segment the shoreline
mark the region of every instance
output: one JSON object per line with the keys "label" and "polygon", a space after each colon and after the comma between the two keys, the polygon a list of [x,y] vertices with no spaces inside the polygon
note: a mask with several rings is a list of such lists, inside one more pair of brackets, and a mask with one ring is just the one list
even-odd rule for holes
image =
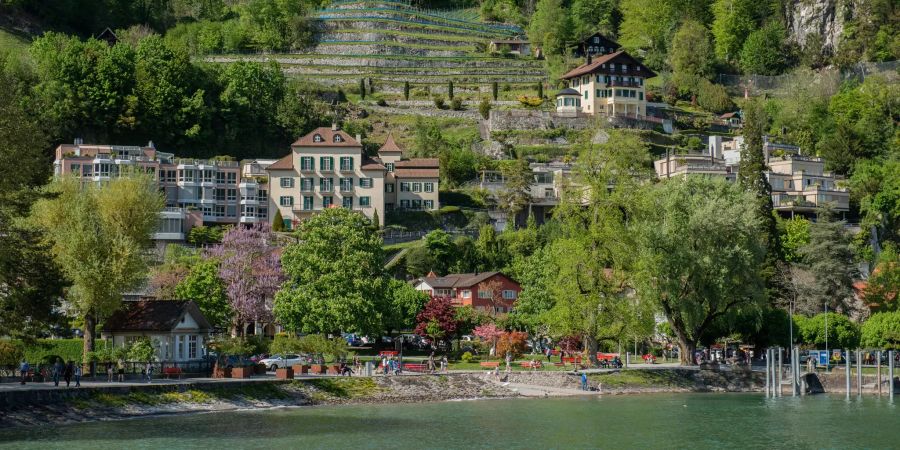
{"label": "shoreline", "polygon": [[667,369],[654,371],[628,370],[588,374],[590,387],[601,390],[581,391],[579,375],[560,372],[513,372],[499,381],[486,373],[460,373],[365,377],[330,377],[293,380],[255,380],[224,383],[220,382],[96,387],[62,390],[16,391],[20,404],[11,404],[8,397],[0,410],[0,429],[158,417],[180,414],[228,412],[361,404],[404,404],[449,401],[470,401],[519,398],[537,398],[705,392],[762,392],[762,374],[750,372],[730,372]]}

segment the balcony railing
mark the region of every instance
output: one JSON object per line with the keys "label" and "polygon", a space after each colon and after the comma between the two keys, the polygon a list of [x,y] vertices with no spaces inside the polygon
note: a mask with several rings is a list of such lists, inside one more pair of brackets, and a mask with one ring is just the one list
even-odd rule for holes
{"label": "balcony railing", "polygon": [[611,79],[607,86],[613,87],[629,87],[636,88],[643,87],[641,83],[636,81],[618,80]]}

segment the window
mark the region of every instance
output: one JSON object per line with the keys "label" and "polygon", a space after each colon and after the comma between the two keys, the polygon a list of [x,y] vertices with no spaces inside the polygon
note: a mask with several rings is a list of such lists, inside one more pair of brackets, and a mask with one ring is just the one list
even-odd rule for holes
{"label": "window", "polygon": [[218,188],[220,189],[215,189],[215,193],[214,197],[216,201],[225,201],[226,195],[226,189],[222,188]]}
{"label": "window", "polygon": [[320,192],[332,192],[333,190],[333,178],[321,178],[320,181],[320,189],[319,187]]}
{"label": "window", "polygon": [[598,43],[600,42],[599,37],[595,36],[594,38],[593,36],[593,43],[597,44]]}
{"label": "window", "polygon": [[322,202],[322,203],[323,208],[328,208],[332,206],[333,202],[333,197],[331,196],[324,196]]}
{"label": "window", "polygon": [[414,182],[416,183],[412,183],[412,191],[415,192],[422,192],[422,183]]}
{"label": "window", "polygon": [[462,290],[462,297],[465,298],[471,298],[471,290]]}
{"label": "window", "polygon": [[604,96],[601,89],[596,89],[596,96],[601,98],[604,97]]}
{"label": "window", "polygon": [[227,196],[226,200],[229,201],[236,201],[237,197],[237,189],[227,189],[226,194],[227,192]]}
{"label": "window", "polygon": [[628,66],[625,64],[624,63],[621,67],[621,71],[623,72],[627,72],[628,70]]}
{"label": "window", "polygon": [[207,169],[202,171],[202,181],[205,183],[212,183],[214,178],[214,174],[212,170]]}
{"label": "window", "polygon": [[368,207],[370,206],[370,202],[371,200],[369,196],[364,196],[359,198],[359,206],[362,207]]}
{"label": "window", "polygon": [[410,205],[410,201],[408,200],[400,200],[400,208],[403,209],[409,209]]}
{"label": "window", "polygon": [[197,335],[189,335],[188,352],[188,359],[194,359],[198,358],[197,349]]}
{"label": "window", "polygon": [[304,171],[313,171],[314,169],[314,158],[312,157],[301,157],[301,170]]}
{"label": "window", "polygon": [[343,171],[352,171],[353,169],[353,158],[351,157],[341,157],[340,160],[340,170]]}
{"label": "window", "polygon": [[483,299],[489,299],[493,296],[491,295],[491,291],[487,290],[479,290],[478,293],[478,298]]}
{"label": "window", "polygon": [[223,184],[226,182],[225,173],[220,171],[216,173],[216,183]]}
{"label": "window", "polygon": [[353,178],[341,178],[340,181],[340,190],[343,192],[352,192],[353,190]]}
{"label": "window", "polygon": [[343,142],[343,141],[342,137],[338,134],[335,134],[333,137],[333,141],[334,143],[338,143]]}
{"label": "window", "polygon": [[348,209],[352,209],[353,205],[353,198],[349,196],[343,197],[342,204],[343,207]]}
{"label": "window", "polygon": [[386,183],[385,186],[385,192],[388,193],[393,193],[395,188],[395,184],[393,183]]}
{"label": "window", "polygon": [[425,209],[430,210],[434,209],[434,201],[432,200],[424,200],[424,205]]}
{"label": "window", "polygon": [[267,218],[267,207],[259,207],[257,210],[257,217],[259,218],[263,218],[263,219]]}
{"label": "window", "polygon": [[602,76],[598,74],[597,76],[596,74],[596,82],[598,83],[602,82]]}
{"label": "window", "polygon": [[268,200],[268,194],[267,190],[263,189],[262,189],[258,191],[258,195],[257,197],[259,202],[264,202]]}
{"label": "window", "polygon": [[386,163],[385,166],[388,172],[394,172],[395,163]]}
{"label": "window", "polygon": [[315,134],[313,138],[313,141],[317,143],[324,142],[324,140],[321,135],[317,134]]}
{"label": "window", "polygon": [[424,183],[424,191],[427,192],[434,192],[434,183],[429,182],[425,182],[427,183]]}
{"label": "window", "polygon": [[639,96],[639,100],[644,100],[644,94],[643,92],[639,92],[638,94]]}
{"label": "window", "polygon": [[373,184],[373,179],[371,178],[360,178],[360,187],[365,188],[372,188]]}
{"label": "window", "polygon": [[513,290],[503,290],[502,294],[504,299],[511,300],[515,300],[517,297],[517,292]]}
{"label": "window", "polygon": [[81,175],[81,164],[72,164],[70,167],[70,172],[75,176],[77,177]]}
{"label": "window", "polygon": [[323,171],[333,171],[333,157],[320,157],[320,170]]}
{"label": "window", "polygon": [[584,99],[587,100],[588,98],[589,92],[590,91],[586,90],[584,92]]}
{"label": "window", "polygon": [[422,206],[422,201],[420,200],[412,200],[412,209],[416,210],[420,210]]}
{"label": "window", "polygon": [[610,70],[615,71],[615,63],[611,63],[610,66]]}
{"label": "window", "polygon": [[225,206],[223,205],[216,205],[214,209],[214,216],[217,217],[224,217],[225,215]]}
{"label": "window", "polygon": [[301,192],[313,192],[314,178],[302,178],[301,181]]}
{"label": "window", "polygon": [[311,196],[304,196],[303,199],[303,210],[312,210],[313,208],[313,197]]}
{"label": "window", "polygon": [[410,183],[408,182],[401,182],[400,185],[400,191],[402,192],[406,192],[410,191]]}
{"label": "window", "polygon": [[293,206],[293,202],[294,198],[291,196],[281,196],[279,199],[279,205],[282,206],[286,206],[288,207]]}
{"label": "window", "polygon": [[293,178],[283,177],[281,178],[280,179],[280,187],[285,188],[293,188],[294,184],[294,182]]}

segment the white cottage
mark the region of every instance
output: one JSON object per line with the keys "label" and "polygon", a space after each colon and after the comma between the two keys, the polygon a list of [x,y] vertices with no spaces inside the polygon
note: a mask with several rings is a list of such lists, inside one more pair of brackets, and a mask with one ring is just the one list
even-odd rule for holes
{"label": "white cottage", "polygon": [[122,309],[106,320],[101,333],[101,338],[118,347],[138,339],[149,338],[156,349],[158,361],[187,361],[200,359],[205,356],[207,340],[212,328],[210,324],[194,302],[183,300],[139,300],[137,301],[124,301]]}

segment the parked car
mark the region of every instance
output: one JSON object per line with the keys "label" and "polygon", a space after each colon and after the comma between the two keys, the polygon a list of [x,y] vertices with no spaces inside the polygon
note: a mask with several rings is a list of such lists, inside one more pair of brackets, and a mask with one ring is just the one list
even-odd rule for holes
{"label": "parked car", "polygon": [[301,363],[301,355],[290,354],[288,355],[274,355],[258,362],[265,365],[268,370],[275,370],[279,368],[284,368],[293,366],[293,365]]}

